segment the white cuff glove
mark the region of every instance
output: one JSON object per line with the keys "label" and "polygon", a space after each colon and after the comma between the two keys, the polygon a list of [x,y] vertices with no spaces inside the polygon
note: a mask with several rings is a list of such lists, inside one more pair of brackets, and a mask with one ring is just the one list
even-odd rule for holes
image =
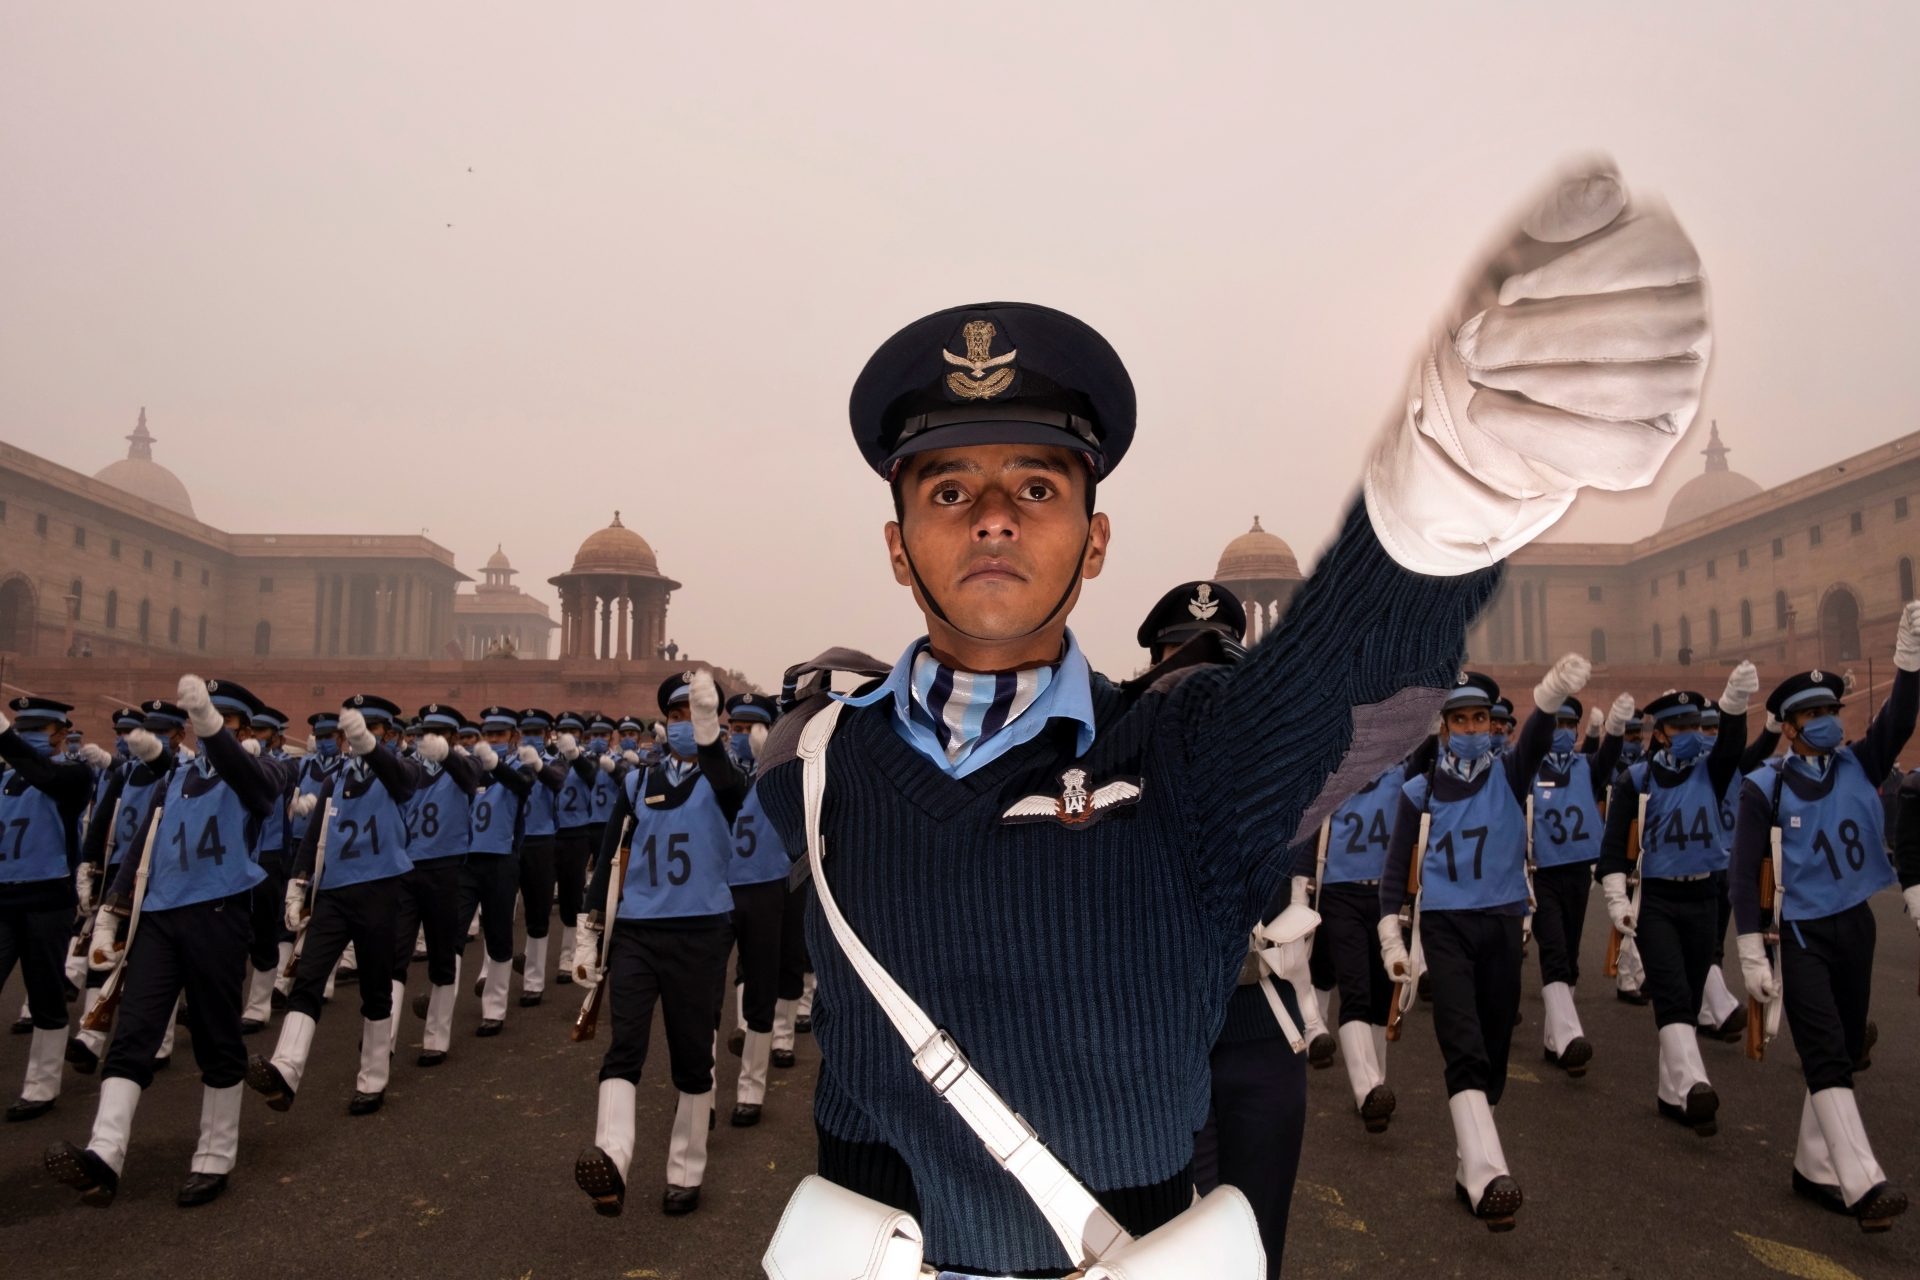
{"label": "white cuff glove", "polygon": [[0,712],[0,733],[4,733],[10,728],[12,723],[8,717],[2,712]]}
{"label": "white cuff glove", "polygon": [[1902,891],[1908,914],[1915,924],[1917,929],[1920,929],[1920,883],[1906,888]]}
{"label": "white cuff glove", "polygon": [[568,734],[560,734],[557,741],[557,749],[560,755],[570,762],[577,758],[580,753],[580,748],[574,735]]}
{"label": "white cuff glove", "polygon": [[298,818],[304,818],[311,814],[317,806],[317,793],[302,793],[295,796],[290,807],[291,815]]}
{"label": "white cuff glove", "polygon": [[105,970],[112,967],[118,947],[115,940],[120,917],[103,907],[95,915],[92,939],[89,949],[89,967],[95,970]]}
{"label": "white cuff glove", "polygon": [[217,734],[224,725],[223,716],[212,706],[205,681],[196,675],[189,673],[180,677],[175,702],[188,714],[189,722],[196,736],[204,739]]}
{"label": "white cuff glove", "polygon": [[1586,733],[1590,736],[1598,736],[1603,730],[1606,718],[1605,714],[1597,705],[1589,708],[1586,726]]}
{"label": "white cuff glove", "polygon": [[1765,731],[1773,734],[1777,736],[1781,733],[1782,726],[1780,721],[1769,711],[1766,718],[1765,725]]}
{"label": "white cuff glove", "polygon": [[1770,1002],[1778,995],[1773,969],[1766,956],[1763,938],[1759,933],[1738,934],[1736,942],[1744,986],[1749,997],[1765,1002]]}
{"label": "white cuff glove", "polygon": [[637,752],[632,750],[627,750],[620,753],[620,758],[630,765],[638,767],[640,763],[640,758]]}
{"label": "white cuff glove", "polygon": [[1624,491],[1650,482],[1697,412],[1711,347],[1707,291],[1696,252],[1671,213],[1655,199],[1632,200],[1611,161],[1594,157],[1569,170],[1547,188],[1478,267],[1415,369],[1403,415],[1382,437],[1367,466],[1363,490],[1372,526],[1392,558],[1414,572],[1447,577],[1490,566],[1539,534],[1564,512],[1581,486]]}
{"label": "white cuff glove", "polygon": [[250,754],[258,757],[261,753],[262,749],[261,744],[257,738],[247,738],[241,744],[242,748]]}
{"label": "white cuff glove", "polygon": [[1401,932],[1398,916],[1385,916],[1378,922],[1377,927],[1383,964],[1390,979],[1398,984],[1409,980],[1410,970],[1408,954]]}
{"label": "white cuff glove", "polygon": [[1616,872],[1602,877],[1602,888],[1609,917],[1613,928],[1625,938],[1633,938],[1635,934],[1635,923],[1631,904],[1627,891],[1625,874]]}
{"label": "white cuff glove", "polygon": [[1910,601],[1905,605],[1898,626],[1894,662],[1899,670],[1911,672],[1920,671],[1920,601]]}
{"label": "white cuff glove", "polygon": [[1744,715],[1749,707],[1751,695],[1758,691],[1760,682],[1757,670],[1751,662],[1742,660],[1730,673],[1723,693],[1718,703],[1721,713],[1731,715]]}
{"label": "white cuff glove", "polygon": [[1635,701],[1632,695],[1623,693],[1615,699],[1607,714],[1605,724],[1605,733],[1609,736],[1623,736],[1635,709]]}
{"label": "white cuff glove", "polygon": [[302,914],[305,904],[305,892],[308,881],[291,878],[287,885],[284,902],[286,927],[290,930],[298,931],[302,924]]}
{"label": "white cuff glove", "polygon": [[159,758],[164,749],[164,744],[156,735],[143,728],[131,730],[127,739],[130,753],[137,759],[144,763],[151,763]]}
{"label": "white cuff glove", "polygon": [[443,763],[449,753],[448,740],[440,735],[432,733],[423,733],[417,744],[417,752],[422,758],[431,763]]}
{"label": "white cuff glove", "polygon": [[618,765],[618,758],[610,752],[598,756],[599,767],[602,772],[610,774],[614,772]]}
{"label": "white cuff glove", "polygon": [[518,756],[519,762],[530,768],[537,770],[543,767],[544,762],[539,752],[531,746],[523,744],[519,749]]}
{"label": "white cuff glove", "polygon": [[697,745],[709,745],[718,740],[720,733],[718,690],[711,673],[703,668],[694,672],[689,682],[689,708]]}
{"label": "white cuff glove", "polygon": [[86,743],[81,746],[78,753],[80,760],[95,770],[103,770],[110,766],[114,757],[96,744]]}
{"label": "white cuff glove", "polygon": [[1587,658],[1570,652],[1556,661],[1533,691],[1534,706],[1549,717],[1556,715],[1566,699],[1584,688],[1591,674],[1591,665]]}
{"label": "white cuff glove", "polygon": [[473,749],[474,757],[485,771],[491,773],[497,766],[499,762],[499,756],[493,747],[485,742],[480,742]]}
{"label": "white cuff glove", "polygon": [[757,761],[762,754],[765,743],[769,735],[769,727],[762,724],[754,724],[748,731],[750,750]]}
{"label": "white cuff glove", "polygon": [[600,978],[599,957],[601,942],[601,931],[592,925],[588,914],[582,913],[577,919],[574,954],[572,958],[572,964],[575,981],[588,986],[596,985]]}
{"label": "white cuff glove", "polygon": [[1308,906],[1308,896],[1309,880],[1305,875],[1291,877],[1291,885],[1290,906]]}
{"label": "white cuff glove", "polygon": [[92,862],[82,862],[77,869],[76,878],[76,891],[80,906],[84,910],[92,908],[95,874],[95,870]]}
{"label": "white cuff glove", "polygon": [[349,708],[341,713],[338,722],[339,730],[345,736],[350,752],[358,757],[370,754],[378,744],[378,740],[367,727],[363,714],[356,709]]}
{"label": "white cuff glove", "polygon": [[463,758],[470,758],[472,754],[469,749],[462,745],[456,744],[452,747],[452,754],[456,755]]}

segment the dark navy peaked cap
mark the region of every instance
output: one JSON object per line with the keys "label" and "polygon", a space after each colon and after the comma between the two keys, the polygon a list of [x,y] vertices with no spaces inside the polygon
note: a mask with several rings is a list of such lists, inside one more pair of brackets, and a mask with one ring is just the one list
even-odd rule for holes
{"label": "dark navy peaked cap", "polygon": [[1237,641],[1246,629],[1246,613],[1234,593],[1214,581],[1194,581],[1175,587],[1160,598],[1138,629],[1136,640],[1141,647],[1151,649],[1156,645],[1177,646],[1205,630],[1219,631]]}

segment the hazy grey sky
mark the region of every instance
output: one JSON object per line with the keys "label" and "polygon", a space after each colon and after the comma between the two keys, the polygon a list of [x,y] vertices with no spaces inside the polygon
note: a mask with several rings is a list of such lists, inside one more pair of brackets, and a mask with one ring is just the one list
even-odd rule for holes
{"label": "hazy grey sky", "polygon": [[[864,359],[890,332],[931,309],[1003,297],[1078,313],[1114,341],[1137,381],[1140,434],[1101,502],[1116,524],[1110,567],[1080,605],[1075,630],[1102,669],[1129,675],[1137,619],[1165,587],[1211,573],[1220,548],[1257,514],[1309,560],[1349,503],[1366,446],[1402,393],[1411,355],[1477,246],[1561,156],[1611,150],[1632,184],[1662,190],[1700,244],[1716,292],[1716,362],[1700,424],[1718,417],[1736,468],[1769,485],[1911,429],[1920,243],[1918,8],[1886,4],[1064,5],[7,5],[0,38],[0,437],[88,473],[121,454],[139,406],[206,521],[231,530],[411,532],[425,526],[472,574],[498,541],[537,592],[617,507],[680,582],[668,626],[683,648],[773,682],[785,665],[838,641],[892,657],[920,628],[908,595],[890,581],[879,531],[890,504],[848,440],[845,398]],[[1555,536],[1635,537],[1657,526],[1667,493],[1701,466],[1693,439],[1646,499],[1577,509]]]}

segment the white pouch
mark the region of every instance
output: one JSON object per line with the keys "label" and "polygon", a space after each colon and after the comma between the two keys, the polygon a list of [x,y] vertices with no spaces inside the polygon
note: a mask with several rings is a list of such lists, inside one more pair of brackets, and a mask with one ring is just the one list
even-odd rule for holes
{"label": "white pouch", "polygon": [[[1141,1240],[1132,1239],[977,1072],[946,1031],[938,1027],[867,950],[839,910],[825,879],[819,825],[826,780],[826,749],[843,704],[834,702],[805,724],[800,742],[808,854],[817,896],[842,952],[911,1050],[916,1068],[979,1136],[991,1155],[1018,1181],[1044,1215],[1075,1266],[1085,1269],[1086,1280],[1265,1280],[1265,1257],[1251,1206],[1237,1188],[1223,1186]],[[919,1265],[921,1236],[911,1217],[812,1176],[798,1187],[762,1264],[772,1280],[891,1280],[914,1272],[879,1270],[909,1256],[901,1223],[911,1231],[911,1259]],[[839,1270],[817,1269],[814,1259],[831,1254]],[[838,1197],[827,1199],[812,1184],[833,1188]],[[866,1260],[864,1272],[841,1264],[849,1263]]]}

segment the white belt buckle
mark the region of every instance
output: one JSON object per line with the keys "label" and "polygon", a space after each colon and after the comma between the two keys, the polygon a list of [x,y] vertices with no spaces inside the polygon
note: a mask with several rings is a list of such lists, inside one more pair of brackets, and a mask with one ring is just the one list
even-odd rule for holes
{"label": "white belt buckle", "polygon": [[915,1053],[913,1059],[915,1066],[939,1095],[943,1096],[971,1070],[971,1064],[945,1029],[938,1029]]}

